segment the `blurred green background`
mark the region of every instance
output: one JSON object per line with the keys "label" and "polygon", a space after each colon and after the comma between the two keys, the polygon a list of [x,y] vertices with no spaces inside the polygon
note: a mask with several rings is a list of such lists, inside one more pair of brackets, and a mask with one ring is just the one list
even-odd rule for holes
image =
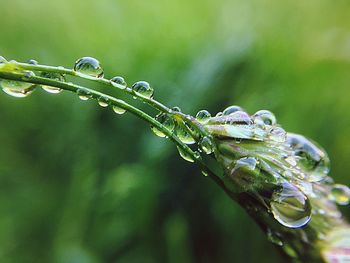
{"label": "blurred green background", "polygon": [[[194,114],[203,107],[214,114],[229,105],[238,104],[251,113],[261,109],[269,109],[275,113],[280,123],[286,130],[301,133],[319,142],[329,153],[332,163],[332,175],[338,183],[349,184],[350,128],[350,3],[344,0],[335,1],[323,0],[296,1],[192,0],[167,1],[65,0],[56,1],[0,0],[0,54],[8,59],[23,61],[33,58],[44,64],[72,67],[76,59],[83,56],[94,56],[102,62],[106,77],[123,75],[129,84],[139,80],[148,80],[155,89],[155,97],[169,106],[180,106],[184,112]],[[132,262],[284,262],[250,218],[209,179],[203,177],[195,166],[182,160],[171,143],[152,134],[148,126],[129,114],[117,116],[110,110],[99,107],[93,101],[83,102],[71,94],[52,95],[42,91],[37,91],[26,99],[17,99],[0,93],[0,262],[58,262],[63,263]]]}

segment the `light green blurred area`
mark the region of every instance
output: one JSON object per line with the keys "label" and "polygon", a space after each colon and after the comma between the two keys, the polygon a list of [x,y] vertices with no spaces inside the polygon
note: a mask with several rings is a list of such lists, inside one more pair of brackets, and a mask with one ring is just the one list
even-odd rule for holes
{"label": "light green blurred area", "polygon": [[[23,61],[33,58],[44,64],[72,67],[76,59],[83,56],[97,57],[103,65],[107,78],[122,74],[130,85],[137,80],[148,80],[155,89],[155,97],[169,106],[180,106],[184,112],[194,115],[199,110],[205,108],[214,114],[229,105],[238,104],[251,113],[261,109],[269,109],[275,113],[279,122],[286,130],[303,134],[319,142],[329,153],[332,163],[332,175],[338,183],[349,184],[350,128],[350,5],[348,1],[311,0],[307,1],[256,1],[231,0],[215,1],[200,0],[159,1],[66,0],[54,1],[0,0],[0,54],[8,59]],[[153,136],[148,126],[129,114],[117,116],[110,110],[100,108],[93,102],[83,102],[71,94],[52,95],[39,90],[26,99],[18,99],[0,94],[0,262],[57,262],[61,263],[110,262],[284,262],[248,216],[211,181],[201,175],[196,167],[182,160],[171,143]],[[110,91],[117,96],[123,95]]]}

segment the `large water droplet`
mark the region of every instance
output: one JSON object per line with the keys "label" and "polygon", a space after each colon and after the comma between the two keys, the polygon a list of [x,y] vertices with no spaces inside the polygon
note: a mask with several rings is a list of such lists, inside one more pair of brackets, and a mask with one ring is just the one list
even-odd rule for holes
{"label": "large water droplet", "polygon": [[211,114],[206,110],[200,110],[196,115],[196,119],[201,123],[207,123],[210,118],[211,118]]}
{"label": "large water droplet", "polygon": [[98,104],[102,107],[107,107],[109,104],[109,99],[104,97],[100,97],[98,100]]}
{"label": "large water droplet", "polygon": [[207,154],[211,154],[214,150],[214,145],[212,139],[211,139],[207,136],[206,136],[202,138],[199,143],[200,148]]}
{"label": "large water droplet", "polygon": [[274,217],[278,222],[287,227],[292,228],[297,228],[302,227],[310,221],[311,217],[311,207],[309,199],[297,188],[288,182],[284,182],[279,189],[275,190],[271,198],[270,206]]}
{"label": "large water droplet", "polygon": [[350,201],[350,191],[349,187],[346,186],[341,184],[334,184],[331,190],[330,197],[330,198],[340,205],[348,205]]}
{"label": "large water droplet", "polygon": [[192,156],[186,152],[182,150],[178,145],[177,147],[178,151],[181,157],[185,160],[190,162],[194,162],[194,160]]}
{"label": "large water droplet", "polygon": [[124,78],[120,76],[115,76],[117,77],[114,77],[110,80],[112,84],[112,85],[116,84],[120,85],[118,86],[124,89],[126,88],[127,84],[124,79]]}
{"label": "large water droplet", "polygon": [[134,83],[131,88],[132,88],[133,92],[138,95],[143,97],[150,98],[153,96],[154,90],[150,85],[148,82],[144,81],[139,81],[135,83]]}
{"label": "large water droplet", "polygon": [[[41,74],[41,78],[42,77],[50,79],[55,80],[62,82],[65,82],[65,78],[62,74],[54,72],[42,72]],[[56,94],[61,92],[62,90],[62,89],[55,87],[44,85],[42,85],[42,88],[46,91],[50,93]]]}
{"label": "large water droplet", "polygon": [[185,124],[183,123],[177,123],[176,127],[175,128],[175,132],[177,136],[183,143],[188,144],[194,144],[195,142],[195,140],[191,135],[185,126]]}
{"label": "large water droplet", "polygon": [[125,113],[126,111],[126,110],[118,106],[113,105],[115,106],[112,107],[113,111],[117,114],[121,114],[120,115]]}
{"label": "large water droplet", "polygon": [[244,110],[240,107],[235,105],[231,106],[230,106],[226,108],[223,112],[223,115],[230,115],[230,114],[235,112],[238,111],[242,111]]}
{"label": "large water droplet", "polygon": [[14,97],[21,98],[29,96],[33,91],[35,86],[33,84],[25,82],[10,80],[4,79],[0,79],[0,85],[3,91],[7,94]]}
{"label": "large water droplet", "polygon": [[328,156],[324,150],[314,142],[307,139],[303,136],[296,134],[288,133],[287,138],[287,142],[294,151],[294,153],[298,158],[298,164],[307,171],[309,176],[308,180],[314,182],[323,180],[329,172],[330,168],[330,162]]}
{"label": "large water droplet", "polygon": [[257,111],[253,116],[254,117],[254,121],[257,125],[258,124],[275,125],[277,121],[275,115],[271,112],[267,110],[259,110],[261,111]]}
{"label": "large water droplet", "polygon": [[103,77],[103,70],[101,66],[99,61],[97,59],[90,57],[85,57],[78,59],[75,63],[74,67],[74,71],[94,77],[99,77],[97,78]]}
{"label": "large water droplet", "polygon": [[[160,113],[154,118],[159,122],[167,129],[172,132],[174,130],[175,124],[174,120],[168,115],[164,113]],[[151,129],[157,136],[162,137],[166,137],[166,134],[165,134],[161,131],[156,128],[157,127],[151,126]]]}

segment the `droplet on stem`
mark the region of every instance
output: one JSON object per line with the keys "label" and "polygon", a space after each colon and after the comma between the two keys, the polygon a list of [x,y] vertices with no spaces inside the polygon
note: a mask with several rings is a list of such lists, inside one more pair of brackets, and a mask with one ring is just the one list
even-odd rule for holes
{"label": "droplet on stem", "polygon": [[191,155],[184,151],[178,146],[177,147],[178,151],[181,157],[185,160],[189,162],[194,162],[194,160]]}
{"label": "droplet on stem", "polygon": [[202,138],[199,143],[200,148],[207,154],[211,154],[214,150],[214,145],[212,139],[211,139],[207,136],[206,136]]}
{"label": "droplet on stem", "polygon": [[346,186],[341,184],[334,184],[331,190],[330,197],[330,198],[340,205],[348,205],[350,201],[350,191],[349,187]]}
{"label": "droplet on stem", "polygon": [[[175,123],[173,119],[168,114],[164,113],[159,113],[155,118],[158,122],[162,124],[165,128],[172,132],[173,131],[175,127]],[[151,129],[154,133],[155,134],[160,137],[166,137],[166,134],[165,134],[160,130],[153,126],[151,126]]]}
{"label": "droplet on stem", "polygon": [[271,111],[265,110],[261,110],[259,111],[258,111],[253,115],[255,123],[257,124],[274,125],[275,125],[277,121],[275,116]]}
{"label": "droplet on stem", "polygon": [[30,83],[19,81],[10,80],[4,79],[0,79],[0,85],[3,91],[7,94],[14,97],[21,98],[29,96],[33,91],[34,91],[35,87],[32,83]]}
{"label": "droplet on stem", "polygon": [[120,76],[116,76],[114,77],[110,80],[112,84],[112,85],[116,84],[120,85],[121,88],[125,89],[127,85],[127,84],[124,79],[124,78]]}
{"label": "droplet on stem", "polygon": [[109,105],[109,101],[108,98],[102,97],[101,96],[98,100],[98,104],[102,107],[107,107]]}
{"label": "droplet on stem", "polygon": [[242,111],[244,110],[240,107],[235,105],[231,106],[230,106],[226,108],[223,112],[223,115],[230,115],[230,114],[235,112],[238,111]]}
{"label": "droplet on stem", "polygon": [[[41,75],[41,77],[50,79],[55,80],[62,82],[65,82],[65,78],[62,74],[54,72],[42,72]],[[44,85],[42,85],[42,88],[46,91],[50,93],[55,94],[59,93],[63,90],[60,88]]]}
{"label": "droplet on stem", "polygon": [[152,88],[148,82],[144,81],[139,81],[135,83],[134,83],[131,88],[132,88],[133,92],[138,95],[143,97],[150,98],[152,97],[154,93],[154,89]]}
{"label": "droplet on stem", "polygon": [[117,114],[121,114],[120,115],[125,113],[126,111],[126,110],[118,106],[113,105],[115,106],[112,107],[113,111]]}
{"label": "droplet on stem", "polygon": [[84,74],[94,77],[100,78],[103,77],[103,70],[101,66],[99,61],[97,59],[90,57],[82,57],[76,61],[74,67],[74,71]]}
{"label": "droplet on stem", "polygon": [[211,114],[206,110],[200,110],[196,115],[196,119],[201,123],[207,123],[210,118],[211,118]]}
{"label": "droplet on stem", "polygon": [[80,90],[77,90],[77,92],[79,99],[83,100],[84,101],[88,100],[89,99],[91,95],[90,92],[82,89],[78,89]]}

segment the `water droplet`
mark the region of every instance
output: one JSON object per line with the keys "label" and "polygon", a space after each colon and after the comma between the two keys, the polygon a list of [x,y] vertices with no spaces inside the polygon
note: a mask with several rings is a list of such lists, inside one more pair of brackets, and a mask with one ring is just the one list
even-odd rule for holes
{"label": "water droplet", "polygon": [[29,64],[34,65],[38,65],[38,62],[37,61],[33,59],[30,59],[26,62]]}
{"label": "water droplet", "polygon": [[262,110],[258,111],[253,115],[255,123],[258,124],[275,125],[277,121],[275,115],[271,112],[267,110]]}
{"label": "water droplet", "polygon": [[124,89],[125,87],[126,89],[127,84],[124,79],[124,78],[120,76],[115,76],[117,77],[114,77],[110,80],[112,84],[112,85],[116,84],[120,85],[118,86]]}
{"label": "water droplet", "polygon": [[200,148],[207,154],[211,154],[214,150],[214,145],[212,139],[211,139],[207,136],[206,136],[202,138],[199,143]]}
{"label": "water droplet", "polygon": [[217,117],[223,116],[223,112],[219,112],[214,116]]}
{"label": "water droplet", "polygon": [[278,142],[282,142],[286,141],[286,137],[287,135],[284,129],[280,127],[274,127],[269,130],[269,136],[271,140]]}
{"label": "water droplet", "polygon": [[230,115],[230,114],[235,112],[238,111],[242,111],[244,110],[240,107],[235,105],[231,106],[230,106],[226,108],[223,112],[223,115]]}
{"label": "water droplet", "polygon": [[194,160],[192,156],[186,152],[182,150],[178,145],[177,147],[178,151],[181,157],[185,160],[190,162],[194,162]]}
{"label": "water droplet", "polygon": [[270,206],[274,217],[278,222],[287,227],[292,228],[297,228],[302,227],[310,221],[311,217],[311,206],[308,198],[298,189],[294,186],[287,182],[283,182],[279,189],[275,190],[271,198]]}
{"label": "water droplet", "polygon": [[200,110],[196,115],[196,119],[201,123],[207,123],[210,118],[211,118],[211,114],[206,110]]}
{"label": "water droplet", "polygon": [[279,236],[270,229],[268,229],[267,232],[267,239],[271,242],[279,246],[283,246],[283,243]]}
{"label": "water droplet", "polygon": [[132,88],[133,92],[138,95],[143,97],[150,98],[153,96],[154,91],[153,89],[148,82],[144,81],[139,81],[135,83],[134,83],[131,88]]}
{"label": "water droplet", "polygon": [[[41,75],[41,77],[50,79],[55,80],[62,82],[65,82],[65,78],[62,74],[54,72],[42,72]],[[55,87],[44,85],[42,85],[42,88],[46,91],[50,93],[56,94],[61,92],[62,90],[62,89]]]}
{"label": "water droplet", "polygon": [[247,125],[251,125],[253,122],[250,116],[246,112],[240,111],[235,111],[228,115],[230,116],[225,116],[225,120],[226,124],[234,124]]}
{"label": "water droplet", "polygon": [[0,79],[0,85],[3,91],[7,94],[14,97],[21,98],[29,96],[33,91],[35,88],[35,86],[33,84],[25,82],[10,80],[4,79]]}
{"label": "water droplet", "polygon": [[304,169],[308,172],[308,180],[314,182],[323,180],[329,172],[330,168],[330,162],[328,156],[324,150],[314,142],[307,139],[303,136],[297,134],[287,133],[287,142],[290,147],[294,150],[294,154],[298,157],[298,165]]}
{"label": "water droplet", "polygon": [[94,77],[101,78],[99,77],[103,77],[103,70],[101,66],[99,61],[94,58],[90,57],[85,57],[78,59],[75,63],[74,67],[74,71],[84,74]]}
{"label": "water droplet", "polygon": [[102,107],[107,107],[109,105],[109,101],[108,98],[102,97],[101,96],[98,100],[98,104]]}
{"label": "water droplet", "polygon": [[172,111],[177,112],[181,112],[181,111],[180,107],[174,106],[172,109]]}
{"label": "water droplet", "polygon": [[334,200],[337,204],[342,205],[348,205],[350,201],[350,191],[349,187],[346,186],[341,184],[336,184],[332,187],[330,195],[330,199]]}
{"label": "water droplet", "polygon": [[83,100],[84,101],[88,100],[89,99],[91,95],[90,92],[82,89],[79,89],[77,92],[79,99]]}
{"label": "water droplet", "polygon": [[[175,123],[173,119],[168,115],[164,113],[160,113],[154,118],[159,122],[167,129],[172,132],[173,131],[175,127]],[[162,137],[166,137],[166,133],[165,135],[163,132],[152,126],[151,125],[151,129],[157,136]]]}
{"label": "water droplet", "polygon": [[120,107],[114,105],[112,108],[113,110],[116,114],[120,114],[120,115],[125,113],[126,111],[126,110]]}
{"label": "water droplet", "polygon": [[201,172],[203,176],[207,177],[208,176],[209,176],[208,172],[203,170]]}
{"label": "water droplet", "polygon": [[188,144],[194,144],[195,142],[195,140],[191,135],[185,126],[185,124],[183,123],[177,123],[176,127],[175,128],[175,133],[177,136],[183,143]]}

